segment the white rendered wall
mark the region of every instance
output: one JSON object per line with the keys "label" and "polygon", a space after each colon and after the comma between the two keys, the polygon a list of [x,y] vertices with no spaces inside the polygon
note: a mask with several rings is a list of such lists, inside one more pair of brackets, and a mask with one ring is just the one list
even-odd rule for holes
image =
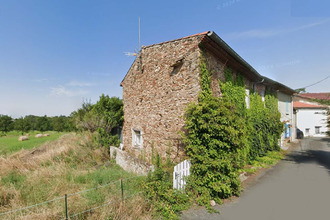
{"label": "white rendered wall", "polygon": [[292,124],[293,110],[292,96],[281,92],[278,92],[278,107],[281,114],[281,120],[282,122],[286,121]]}
{"label": "white rendered wall", "polygon": [[[295,124],[293,122],[293,105],[292,96],[279,91],[277,94],[278,102],[278,107],[279,111],[281,114],[281,122],[287,123],[291,124],[291,136],[289,140],[291,140],[291,141],[296,138],[295,132],[296,132]],[[281,144],[282,149],[285,149],[283,144],[285,139],[285,135],[286,134],[282,133],[280,142]]]}
{"label": "white rendered wall", "polygon": [[[326,111],[322,109],[297,109],[297,128],[301,130],[304,134],[304,136],[322,137],[326,136],[327,127],[326,126],[326,121],[327,117],[326,115]],[[315,131],[315,127],[317,126],[321,126],[320,130],[320,134],[316,134]],[[309,135],[307,134],[306,133],[306,128],[309,128]]]}

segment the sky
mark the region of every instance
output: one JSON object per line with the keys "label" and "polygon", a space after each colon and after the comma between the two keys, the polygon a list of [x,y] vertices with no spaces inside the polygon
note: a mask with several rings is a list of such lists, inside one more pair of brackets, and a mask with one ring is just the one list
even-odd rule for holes
{"label": "sky", "polygon": [[101,94],[122,98],[122,90],[120,84],[134,60],[135,56],[126,56],[124,52],[136,52],[139,46],[139,30],[138,19],[141,18],[141,44],[146,46],[206,31],[214,31],[245,60],[261,74],[295,89],[308,86],[317,82],[321,82],[306,88],[307,92],[330,92],[330,60],[330,1],[324,0],[191,0],[142,1],[90,0],[0,0],[0,114],[10,115],[15,118],[31,114],[42,116],[68,115],[79,108],[83,102],[96,102]]}

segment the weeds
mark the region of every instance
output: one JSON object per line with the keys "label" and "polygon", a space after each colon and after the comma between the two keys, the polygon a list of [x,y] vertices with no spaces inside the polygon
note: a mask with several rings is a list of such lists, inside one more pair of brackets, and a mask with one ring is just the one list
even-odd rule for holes
{"label": "weeds", "polygon": [[[64,196],[64,194],[72,195],[68,197],[69,209],[69,214],[74,215],[88,209],[100,206],[100,207],[78,215],[70,219],[136,219],[136,217],[143,219],[151,219],[151,208],[138,196],[133,196],[141,191],[141,183],[145,177],[137,177],[133,174],[125,172],[117,165],[110,162],[106,148],[99,148],[92,144],[92,139],[93,135],[86,133],[79,135],[72,133],[64,136],[53,142],[49,142],[44,144],[38,148],[31,150],[22,150],[6,157],[0,157],[0,213],[27,206]],[[64,198],[60,200],[42,205],[22,212],[1,216],[0,214],[0,219],[61,219],[64,215]],[[120,179],[130,178],[135,177],[123,182],[124,188],[124,197],[131,198],[121,205],[122,201],[120,187]],[[95,189],[77,194],[74,193],[95,187]],[[110,182],[115,182],[105,187],[97,188]],[[104,203],[110,203],[111,205],[102,206]],[[131,203],[131,199],[139,203]]]}

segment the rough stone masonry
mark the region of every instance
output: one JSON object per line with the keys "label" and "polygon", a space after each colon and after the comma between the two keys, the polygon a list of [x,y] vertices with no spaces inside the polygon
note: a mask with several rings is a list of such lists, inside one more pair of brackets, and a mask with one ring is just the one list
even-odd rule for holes
{"label": "rough stone masonry", "polygon": [[[188,104],[197,101],[200,90],[200,70],[199,68],[201,53],[207,61],[208,67],[212,74],[212,85],[213,94],[217,96],[221,95],[218,80],[224,80],[224,71],[225,67],[230,67],[233,71],[234,78],[238,71],[243,75],[245,83],[247,89],[253,87],[252,82],[257,81],[260,76],[252,72],[250,66],[246,66],[243,62],[217,44],[208,36],[209,31],[200,34],[148,46],[142,48],[121,84],[123,88],[124,115],[123,138],[123,149],[134,156],[151,163],[152,154],[158,152],[163,159],[167,157],[179,161],[183,155],[183,147],[180,132],[184,132],[184,114]],[[265,86],[259,84],[256,89],[261,92],[265,90]]]}

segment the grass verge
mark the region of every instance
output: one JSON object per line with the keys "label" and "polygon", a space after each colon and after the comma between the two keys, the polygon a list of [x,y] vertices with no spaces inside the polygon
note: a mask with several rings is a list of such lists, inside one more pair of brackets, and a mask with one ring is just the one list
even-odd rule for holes
{"label": "grass verge", "polygon": [[[99,148],[92,145],[92,135],[87,133],[78,135],[73,133],[69,133],[52,142],[45,143],[33,150],[22,150],[6,157],[0,157],[0,215],[0,219],[60,219],[65,218],[64,200],[64,195],[68,194],[68,214],[71,219],[151,219],[153,211],[151,206],[146,203],[142,197],[141,190],[141,185],[145,178],[126,172],[112,161],[110,161],[106,148]],[[38,206],[17,212],[4,215],[1,214],[8,211],[54,199],[55,197],[60,199],[45,203]]]}

